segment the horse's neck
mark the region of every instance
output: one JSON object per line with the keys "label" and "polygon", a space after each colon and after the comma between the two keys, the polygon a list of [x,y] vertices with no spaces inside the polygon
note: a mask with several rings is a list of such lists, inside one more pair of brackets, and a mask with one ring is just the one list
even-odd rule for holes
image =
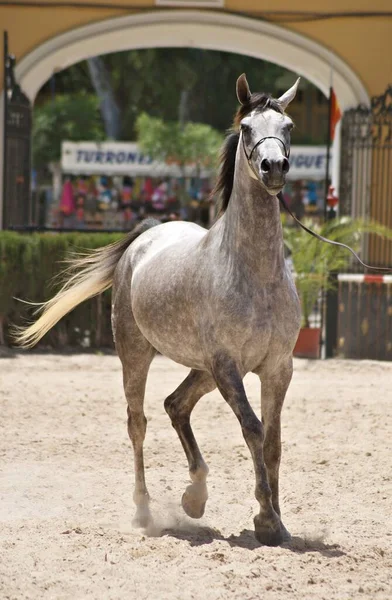
{"label": "horse's neck", "polygon": [[222,219],[222,249],[230,255],[231,261],[238,262],[239,266],[245,266],[251,269],[255,274],[260,273],[264,280],[279,277],[284,269],[284,261],[283,238],[278,199],[269,195],[257,180],[251,177],[248,166],[242,153],[237,156],[233,190],[228,207]]}

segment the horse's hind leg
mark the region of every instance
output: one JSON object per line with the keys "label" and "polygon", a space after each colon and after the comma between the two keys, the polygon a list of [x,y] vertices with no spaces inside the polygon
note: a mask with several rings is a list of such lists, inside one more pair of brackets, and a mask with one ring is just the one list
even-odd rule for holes
{"label": "horse's hind leg", "polygon": [[149,496],[146,485],[144,468],[143,447],[146,431],[147,422],[144,412],[144,402],[145,388],[149,367],[156,351],[142,335],[138,329],[130,313],[127,322],[120,327],[116,326],[116,346],[123,368],[123,384],[128,405],[127,409],[128,419],[128,433],[133,446],[134,458],[135,485],[133,498],[136,505],[136,514],[133,522],[135,526],[146,527],[151,519],[149,508]]}
{"label": "horse's hind leg", "polygon": [[206,479],[208,472],[208,468],[202,457],[190,424],[190,415],[198,400],[205,394],[215,389],[216,384],[211,375],[206,372],[196,370],[192,370],[176,390],[165,400],[164,406],[180,439],[188,461],[190,478],[193,483],[187,487],[182,499],[182,505],[185,512],[192,518],[200,518],[204,513],[205,505],[208,498]]}

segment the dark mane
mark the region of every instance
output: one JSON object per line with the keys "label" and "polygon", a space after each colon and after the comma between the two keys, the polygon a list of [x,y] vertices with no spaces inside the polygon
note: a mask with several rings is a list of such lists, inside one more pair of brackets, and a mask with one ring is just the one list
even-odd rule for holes
{"label": "dark mane", "polygon": [[218,195],[217,206],[217,217],[224,213],[228,205],[232,191],[234,178],[235,160],[239,138],[239,132],[231,131],[226,138],[221,149],[219,174],[214,188],[211,195]]}
{"label": "dark mane", "polygon": [[279,101],[264,93],[253,93],[246,104],[241,105],[234,116],[233,127],[229,132],[225,140],[221,150],[219,175],[215,186],[212,192],[212,196],[218,195],[217,208],[217,217],[221,216],[226,210],[229,202],[233,187],[235,164],[235,158],[237,150],[239,138],[239,129],[241,120],[247,115],[256,110],[262,112],[268,109],[271,109],[283,114],[283,110]]}

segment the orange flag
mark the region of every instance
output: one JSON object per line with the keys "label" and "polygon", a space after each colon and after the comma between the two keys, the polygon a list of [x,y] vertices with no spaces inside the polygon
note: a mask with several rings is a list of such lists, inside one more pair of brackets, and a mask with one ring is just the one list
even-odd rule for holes
{"label": "orange flag", "polygon": [[342,114],[333,88],[331,86],[330,91],[330,139],[332,143],[335,133],[335,129],[337,124],[341,118]]}

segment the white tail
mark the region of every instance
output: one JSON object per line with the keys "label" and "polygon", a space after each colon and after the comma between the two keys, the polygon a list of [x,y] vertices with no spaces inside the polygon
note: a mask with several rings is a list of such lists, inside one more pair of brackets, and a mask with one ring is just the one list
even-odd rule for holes
{"label": "white tail", "polygon": [[37,312],[41,314],[37,321],[25,328],[15,328],[14,339],[18,345],[27,348],[31,348],[64,316],[82,302],[99,294],[111,287],[115,269],[123,253],[138,236],[148,229],[160,223],[153,219],[146,219],[129,234],[124,239],[69,261],[69,266],[62,274],[68,278],[60,290],[52,299],[39,305]]}

